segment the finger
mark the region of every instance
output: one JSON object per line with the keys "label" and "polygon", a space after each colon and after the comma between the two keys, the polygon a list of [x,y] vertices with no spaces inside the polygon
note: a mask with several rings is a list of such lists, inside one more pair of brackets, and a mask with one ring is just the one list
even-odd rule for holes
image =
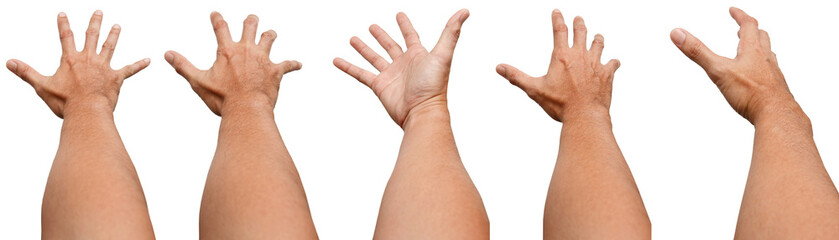
{"label": "finger", "polygon": [[590,50],[590,54],[594,56],[597,63],[600,63],[601,59],[602,52],[604,48],[604,37],[600,34],[596,34],[593,41],[592,42]]}
{"label": "finger", "polygon": [[261,34],[260,40],[257,46],[267,52],[270,52],[273,44],[275,40],[277,37],[277,33],[273,30],[269,30]]}
{"label": "finger", "polygon": [[454,50],[460,34],[462,25],[469,16],[470,14],[467,9],[462,9],[455,13],[450,19],[447,23],[437,43],[430,53],[441,57],[450,61],[452,60]]}
{"label": "finger", "polygon": [[385,49],[392,60],[400,56],[403,52],[401,46],[394,41],[382,28],[375,24],[370,26],[369,31],[384,49]]}
{"label": "finger", "polygon": [[712,69],[712,66],[724,59],[724,58],[714,53],[709,49],[698,39],[683,29],[679,28],[672,30],[670,35],[671,39],[678,48],[689,58],[695,62],[706,71]]}
{"label": "finger", "polygon": [[767,51],[771,51],[771,45],[770,38],[767,32],[763,30],[759,30],[760,37],[760,43],[762,48]]}
{"label": "finger", "polygon": [[244,42],[253,44],[255,41],[255,36],[257,31],[258,25],[258,18],[256,15],[250,14],[244,21],[242,35],[240,42]]}
{"label": "finger", "polygon": [[614,74],[616,71],[620,66],[621,65],[619,60],[615,59],[611,59],[605,66],[607,70]]}
{"label": "finger", "polygon": [[121,30],[121,26],[115,24],[111,29],[109,34],[102,46],[102,49],[100,53],[101,56],[105,57],[106,61],[111,61]]}
{"label": "finger", "polygon": [[150,58],[146,58],[144,59],[136,62],[132,64],[126,66],[119,70],[119,73],[123,76],[123,80],[128,78],[147,67],[150,63]]}
{"label": "finger", "polygon": [[12,59],[7,61],[7,68],[23,80],[33,86],[42,82],[47,78],[42,75],[35,70],[27,64],[19,60]]}
{"label": "finger", "polygon": [[85,44],[83,50],[88,52],[95,53],[97,45],[100,32],[101,23],[103,16],[102,10],[96,10],[92,16],[87,30],[86,31],[86,37]]}
{"label": "finger", "polygon": [[509,81],[514,85],[517,86],[526,92],[528,92],[535,88],[535,84],[537,83],[536,78],[530,76],[516,68],[510,65],[506,64],[499,64],[496,68],[496,72],[503,77]]}
{"label": "finger", "polygon": [[227,22],[223,18],[220,13],[214,11],[211,14],[211,21],[219,46],[224,46],[232,42],[232,38],[230,34]]}
{"label": "finger", "polygon": [[70,27],[68,18],[64,12],[58,13],[58,18],[57,20],[60,40],[62,47],[63,52],[65,53],[76,52],[76,47],[74,41],[74,35]]}
{"label": "finger", "polygon": [[376,76],[376,75],[368,71],[358,67],[352,64],[341,58],[335,58],[332,63],[338,68],[356,79],[369,87],[372,87],[372,83]]}
{"label": "finger", "polygon": [[731,15],[740,27],[738,34],[742,42],[756,42],[759,37],[758,27],[758,23],[756,19],[750,16],[740,9],[739,8],[731,7],[730,12]]}
{"label": "finger", "polygon": [[357,37],[351,37],[350,43],[354,49],[358,52],[370,63],[378,70],[381,71],[389,65],[389,63],[361,40]]}
{"label": "finger", "polygon": [[573,47],[585,49],[586,47],[587,29],[584,22],[583,18],[579,16],[576,16],[573,22],[574,38],[574,40]]}
{"label": "finger", "polygon": [[302,64],[300,62],[293,60],[287,60],[277,64],[278,69],[281,74],[285,74],[294,71],[299,70],[302,68]]}
{"label": "finger", "polygon": [[193,64],[180,54],[174,51],[167,51],[164,56],[165,60],[175,69],[175,71],[189,81],[191,81],[196,78],[196,77],[201,71],[193,65]]}
{"label": "finger", "polygon": [[563,15],[561,13],[559,9],[554,9],[552,13],[552,19],[554,42],[554,48],[559,47],[568,48],[568,29],[564,21]]}
{"label": "finger", "polygon": [[405,40],[407,48],[410,48],[416,45],[420,45],[420,40],[416,31],[415,30],[406,14],[403,12],[399,12],[397,15],[397,22]]}

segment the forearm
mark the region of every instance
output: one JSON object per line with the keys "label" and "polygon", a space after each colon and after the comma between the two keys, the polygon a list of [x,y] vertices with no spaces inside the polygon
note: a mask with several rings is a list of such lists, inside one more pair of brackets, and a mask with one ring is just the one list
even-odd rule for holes
{"label": "forearm", "polygon": [[768,114],[764,114],[760,120],[755,122],[755,139],[753,157],[738,223],[736,238],[757,239],[770,237],[805,238],[839,238],[839,195],[825,169],[813,139],[812,127],[808,118],[797,104],[791,103]]}
{"label": "forearm", "polygon": [[88,106],[68,106],[61,132],[59,148],[50,173],[45,191],[42,213],[42,231],[44,239],[59,238],[116,238],[149,239],[154,237],[142,188],[133,165],[124,147],[114,124],[112,110]]}
{"label": "forearm", "polygon": [[[219,134],[218,148],[209,172],[202,202],[200,227],[202,239],[227,238],[274,238],[278,236],[285,236],[291,239],[304,239],[317,238],[300,178],[280,135],[273,117],[273,110],[269,107],[242,106],[226,112],[222,118]],[[301,223],[296,219],[308,219]]]}
{"label": "forearm", "polygon": [[[404,125],[405,132],[395,168],[384,195],[375,238],[379,239],[408,238],[421,236],[436,239],[485,239],[489,237],[489,224],[480,195],[469,177],[460,159],[453,137],[448,111],[444,104],[415,110]],[[383,229],[395,230],[392,232],[384,232]]]}
{"label": "forearm", "polygon": [[551,182],[545,210],[545,239],[607,238],[637,239],[650,238],[650,224],[647,214],[631,173],[617,144],[611,128],[611,120],[607,111],[591,111],[574,116],[568,116],[563,123],[560,139],[560,144],[557,162]]}

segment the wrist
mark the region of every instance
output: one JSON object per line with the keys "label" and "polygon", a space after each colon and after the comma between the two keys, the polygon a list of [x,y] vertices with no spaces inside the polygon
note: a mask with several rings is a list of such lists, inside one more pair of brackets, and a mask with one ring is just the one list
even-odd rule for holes
{"label": "wrist", "polygon": [[253,114],[268,113],[273,115],[273,109],[275,104],[267,100],[267,97],[260,98],[258,97],[249,97],[247,98],[233,98],[225,99],[222,105],[220,113],[221,117],[228,117],[241,114],[239,113],[249,114]]}
{"label": "wrist", "polygon": [[111,101],[104,97],[86,97],[84,98],[74,98],[66,100],[63,106],[61,117],[65,119],[78,116],[97,115],[113,116],[114,106]]}
{"label": "wrist", "polygon": [[808,129],[812,129],[811,122],[808,116],[804,112],[802,108],[794,100],[781,103],[777,103],[763,108],[758,113],[754,114],[752,118],[748,119],[756,128],[765,126],[769,127],[781,125],[785,126],[796,125]]}
{"label": "wrist", "polygon": [[437,98],[432,98],[421,103],[415,106],[409,110],[404,121],[401,125],[402,129],[407,129],[418,124],[432,120],[437,119],[445,121],[449,121],[449,112],[447,106],[447,101],[444,96]]}
{"label": "wrist", "polygon": [[600,123],[607,123],[611,126],[611,118],[608,107],[602,106],[592,106],[588,107],[569,107],[563,112],[562,119],[559,120],[566,125],[572,125],[582,123],[589,123],[593,122]]}

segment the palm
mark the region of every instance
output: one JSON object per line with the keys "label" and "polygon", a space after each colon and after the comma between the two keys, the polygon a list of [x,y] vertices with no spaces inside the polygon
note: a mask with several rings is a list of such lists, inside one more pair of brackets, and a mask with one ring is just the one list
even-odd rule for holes
{"label": "palm", "polygon": [[430,53],[420,44],[418,36],[404,13],[399,13],[396,18],[407,44],[407,51],[403,51],[381,28],[376,25],[371,26],[370,31],[377,40],[387,51],[393,62],[389,63],[355,36],[351,40],[351,45],[381,73],[377,75],[362,69],[340,58],[335,59],[334,64],[340,69],[370,87],[379,98],[392,119],[401,126],[413,108],[431,99],[440,98],[445,99],[449,71],[454,48],[463,22],[468,16],[468,11],[460,10],[449,21],[440,39],[434,49]]}

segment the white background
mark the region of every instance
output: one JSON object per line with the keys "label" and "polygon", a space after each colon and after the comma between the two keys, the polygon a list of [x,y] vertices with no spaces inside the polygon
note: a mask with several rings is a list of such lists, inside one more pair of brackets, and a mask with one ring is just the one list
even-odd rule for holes
{"label": "white background", "polygon": [[[728,14],[728,6],[739,6],[759,20],[761,28],[768,31],[789,86],[814,124],[816,140],[829,173],[839,177],[839,136],[836,87],[837,32],[832,28],[839,20],[831,1],[796,1],[782,4],[763,1],[707,1],[683,3],[668,1],[508,1],[501,3],[474,0],[378,1],[97,1],[6,1],[0,9],[0,59],[19,58],[49,76],[57,67],[60,51],[55,21],[58,11],[67,12],[80,47],[90,15],[96,8],[105,11],[103,29],[118,22],[123,29],[113,62],[115,69],[148,56],[153,60],[150,67],[124,82],[115,115],[116,123],[142,183],[158,239],[197,239],[199,206],[206,174],[215,148],[219,121],[162,58],[165,50],[178,50],[200,68],[208,68],[214,60],[216,43],[209,20],[209,12],[219,10],[229,22],[235,40],[240,33],[242,20],[250,13],[260,16],[260,32],[274,28],[279,34],[271,57],[276,61],[294,59],[303,62],[303,69],[284,77],[276,110],[278,125],[302,178],[319,235],[323,239],[369,239],[372,235],[382,194],[395,162],[402,134],[370,90],[330,64],[338,56],[373,70],[347,43],[354,34],[386,56],[366,29],[376,22],[402,43],[394,17],[399,10],[408,13],[427,48],[432,48],[449,16],[462,7],[472,12],[463,28],[452,66],[449,95],[453,126],[462,159],[485,202],[494,239],[541,239],[543,207],[556,155],[561,124],[550,119],[536,103],[493,71],[497,63],[507,62],[535,76],[546,72],[552,45],[550,11],[559,7],[569,22],[576,14],[585,17],[591,36],[601,32],[606,38],[605,58],[619,58],[623,64],[615,76],[612,111],[615,135],[633,173],[652,222],[655,239],[732,239],[749,165],[754,128],[731,109],[703,71],[673,46],[668,35],[673,27],[685,27],[721,55],[732,57],[736,51],[738,27]],[[0,78],[0,239],[37,239],[40,235],[40,208],[45,183],[57,147],[61,122],[23,81],[4,69]]]}

